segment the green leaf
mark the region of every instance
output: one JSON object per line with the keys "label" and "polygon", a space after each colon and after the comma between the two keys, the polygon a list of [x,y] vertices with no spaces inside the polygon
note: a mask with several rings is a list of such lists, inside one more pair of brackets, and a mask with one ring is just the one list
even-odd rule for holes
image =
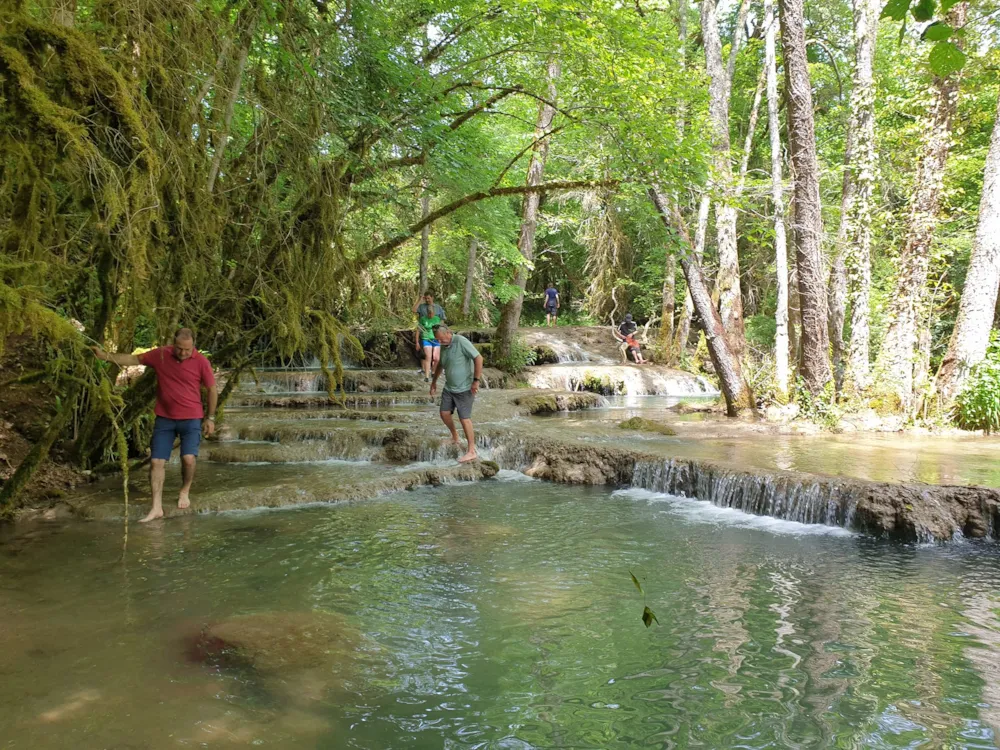
{"label": "green leaf", "polygon": [[916,20],[920,22],[930,21],[934,17],[934,13],[937,5],[936,0],[918,0],[916,4],[911,7],[911,13]]}
{"label": "green leaf", "polygon": [[898,21],[902,21],[910,7],[911,0],[889,0],[883,9],[880,18],[888,17]]}
{"label": "green leaf", "polygon": [[961,70],[966,61],[966,54],[951,41],[940,41],[935,44],[930,53],[928,60],[931,70],[938,76],[946,76]]}
{"label": "green leaf", "polygon": [[649,628],[654,621],[659,624],[658,620],[652,610],[647,606],[645,606],[642,615],[642,620],[645,626]]}
{"label": "green leaf", "polygon": [[947,40],[952,34],[954,30],[951,26],[942,22],[934,22],[925,28],[921,36],[921,40],[935,42]]}
{"label": "green leaf", "polygon": [[940,6],[940,10],[942,14],[946,13],[955,5],[962,0],[941,0]]}
{"label": "green leaf", "polygon": [[630,570],[629,572],[630,576],[633,583],[637,589],[640,593],[644,593],[640,583],[634,574]]}

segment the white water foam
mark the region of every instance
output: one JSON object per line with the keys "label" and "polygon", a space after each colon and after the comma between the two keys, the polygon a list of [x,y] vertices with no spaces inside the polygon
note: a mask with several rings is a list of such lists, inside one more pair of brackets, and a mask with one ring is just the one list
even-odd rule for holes
{"label": "white water foam", "polygon": [[854,537],[855,533],[841,527],[818,524],[810,524],[751,514],[736,509],[717,506],[709,502],[636,488],[617,490],[612,495],[639,500],[644,500],[651,504],[662,503],[669,505],[669,512],[695,523],[710,523],[765,531],[779,535]]}
{"label": "white water foam", "polygon": [[501,469],[495,476],[494,478],[499,481],[514,482],[535,482],[540,481],[521,472],[508,469]]}

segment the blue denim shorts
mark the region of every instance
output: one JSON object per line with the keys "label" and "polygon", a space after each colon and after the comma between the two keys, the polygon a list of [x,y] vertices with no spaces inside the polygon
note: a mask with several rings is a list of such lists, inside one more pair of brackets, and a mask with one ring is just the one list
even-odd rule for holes
{"label": "blue denim shorts", "polygon": [[433,347],[435,348],[440,347],[440,343],[435,339],[430,340],[426,339],[422,339],[422,347]]}
{"label": "blue denim shorts", "polygon": [[201,419],[174,420],[156,415],[151,443],[151,458],[169,460],[173,447],[175,437],[180,437],[180,452],[182,456],[187,455],[197,456],[201,438]]}

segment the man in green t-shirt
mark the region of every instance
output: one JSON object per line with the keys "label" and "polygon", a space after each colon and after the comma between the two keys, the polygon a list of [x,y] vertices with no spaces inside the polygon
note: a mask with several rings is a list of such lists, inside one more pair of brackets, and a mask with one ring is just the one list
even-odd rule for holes
{"label": "man in green t-shirt", "polygon": [[423,354],[422,366],[425,382],[429,382],[432,370],[437,364],[439,359],[440,345],[433,332],[434,326],[445,322],[446,317],[444,309],[434,303],[434,297],[432,292],[428,291],[419,298],[412,309],[417,318],[417,328],[415,334],[415,347],[418,354]]}
{"label": "man in green t-shirt", "polygon": [[450,430],[453,444],[459,444],[459,439],[452,415],[456,409],[467,440],[467,452],[459,459],[459,463],[471,462],[478,458],[471,415],[474,397],[478,393],[483,364],[483,357],[466,337],[452,333],[446,325],[437,325],[433,331],[441,345],[441,354],[429,390],[432,396],[436,393],[437,382],[443,370],[445,374],[445,382],[440,405],[440,418]]}

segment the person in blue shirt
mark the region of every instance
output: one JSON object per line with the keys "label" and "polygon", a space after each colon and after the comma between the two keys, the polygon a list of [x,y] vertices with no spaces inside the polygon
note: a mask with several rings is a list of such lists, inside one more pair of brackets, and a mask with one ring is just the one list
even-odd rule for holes
{"label": "person in blue shirt", "polygon": [[544,307],[546,314],[547,327],[555,326],[557,317],[557,312],[560,306],[559,294],[552,283],[549,283],[544,294]]}

